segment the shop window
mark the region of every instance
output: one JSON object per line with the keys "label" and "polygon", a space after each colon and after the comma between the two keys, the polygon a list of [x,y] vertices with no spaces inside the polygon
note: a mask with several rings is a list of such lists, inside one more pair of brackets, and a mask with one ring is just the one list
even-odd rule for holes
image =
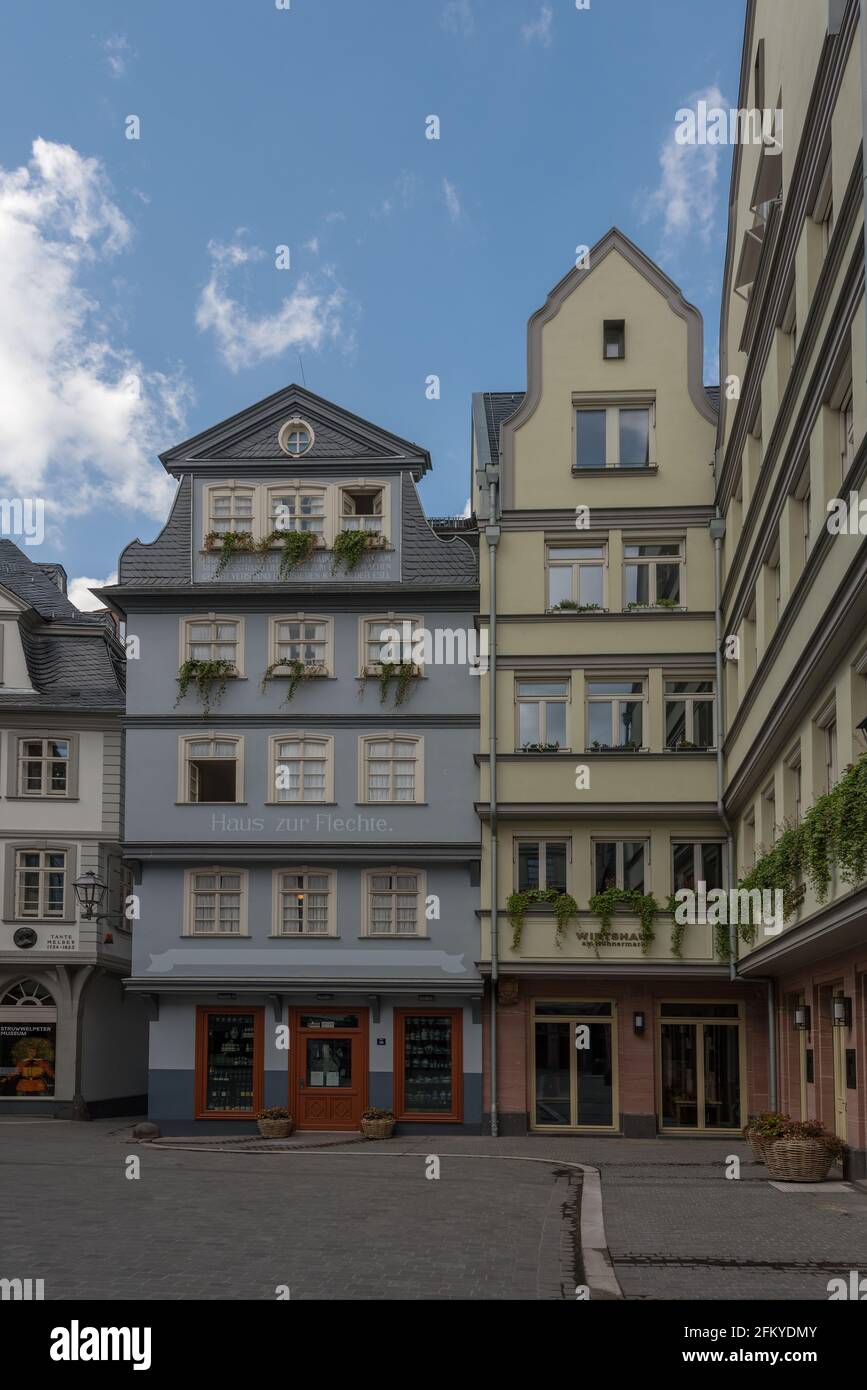
{"label": "shop window", "polygon": [[664,684],[665,696],[665,736],[667,749],[675,749],[691,745],[703,749],[712,749],[715,745],[715,682],[711,680],[666,680]]}
{"label": "shop window", "polygon": [[197,1118],[243,1118],[255,1115],[262,1106],[263,1078],[263,1009],[258,1007],[248,1009],[226,1010],[210,1007],[198,1007],[197,1013],[196,1087],[197,1101]]}
{"label": "shop window", "polygon": [[27,1102],[53,1098],[55,1093],[56,1026],[57,1014],[54,999],[46,987],[34,979],[26,978],[7,989],[0,997],[0,1099]]}
{"label": "shop window", "polygon": [[561,611],[604,607],[606,551],[606,546],[583,545],[579,546],[550,546],[547,551],[548,597],[548,610]]}
{"label": "shop window", "polygon": [[695,1131],[710,1130],[738,1131],[742,1125],[741,1068],[740,1056],[741,1036],[740,1006],[735,1004],[680,1002],[674,1004],[662,1003],[659,1010],[658,1031],[660,1094],[660,1119],[662,1129]]}
{"label": "shop window", "polygon": [[398,1119],[450,1122],[462,1122],[462,1015],[460,1009],[424,1010],[395,1009],[395,1112]]}
{"label": "shop window", "polygon": [[533,1089],[531,1121],[533,1129],[613,1129],[617,1112],[616,1098],[616,1040],[612,1023],[613,1005],[609,1002],[538,1001],[534,1005],[532,1025],[532,1074]]}
{"label": "shop window", "polygon": [[516,681],[516,697],[518,724],[517,735],[518,747],[523,750],[546,747],[568,748],[567,727],[567,707],[569,692],[569,681]]}
{"label": "shop window", "polygon": [[593,844],[593,871],[594,893],[602,893],[612,888],[643,894],[648,891],[649,842],[642,840],[618,840],[607,841],[595,840]]}

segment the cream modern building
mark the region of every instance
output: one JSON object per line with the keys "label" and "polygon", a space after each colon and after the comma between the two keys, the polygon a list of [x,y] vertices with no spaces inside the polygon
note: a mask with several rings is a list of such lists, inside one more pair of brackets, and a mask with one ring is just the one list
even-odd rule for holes
{"label": "cream modern building", "polygon": [[[796,1116],[820,1118],[848,1142],[847,1173],[867,1173],[867,1107],[865,1101],[867,970],[867,895],[864,854],[867,843],[867,771],[862,762],[867,695],[867,546],[858,526],[858,500],[865,492],[867,404],[864,289],[863,98],[864,48],[857,0],[800,2],[795,25],[788,0],[749,0],[738,105],[782,110],[781,149],[741,143],[734,151],[721,334],[721,399],[716,460],[716,502],[724,519],[722,610],[725,645],[725,806],[737,844],[737,872],[755,883],[785,887],[791,910],[783,932],[761,932],[740,944],[739,979],[769,978],[774,991],[781,1108]],[[846,522],[840,526],[833,499],[846,499]]]}
{"label": "cream modern building", "polygon": [[678,888],[723,887],[731,868],[719,799],[720,786],[713,528],[717,391],[703,385],[702,319],[662,270],[620,232],[613,228],[553,290],[528,325],[527,393],[482,392],[473,399],[474,506],[481,532],[481,621],[490,631],[491,673],[483,679],[480,816],[483,830],[481,968],[490,981],[485,1103],[499,1132],[593,1130],[630,1134],[737,1132],[752,1111],[768,1108],[766,983],[730,981],[729,934],[702,923],[676,928],[667,904]]}

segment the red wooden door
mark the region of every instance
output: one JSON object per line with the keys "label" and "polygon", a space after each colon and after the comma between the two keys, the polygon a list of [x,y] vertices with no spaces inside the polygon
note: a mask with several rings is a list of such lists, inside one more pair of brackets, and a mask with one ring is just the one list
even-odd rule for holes
{"label": "red wooden door", "polygon": [[348,1008],[327,1010],[295,1009],[294,1049],[290,1055],[294,1056],[294,1105],[297,1128],[301,1130],[337,1131],[358,1131],[361,1126],[361,1114],[367,1103],[368,1059],[367,1039],[368,1014],[366,1009]]}

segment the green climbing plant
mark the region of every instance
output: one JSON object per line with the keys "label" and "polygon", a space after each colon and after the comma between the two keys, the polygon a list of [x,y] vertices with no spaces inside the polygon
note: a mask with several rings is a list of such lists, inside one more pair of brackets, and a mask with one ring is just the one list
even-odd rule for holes
{"label": "green climbing plant", "polygon": [[338,533],[334,540],[332,548],[332,571],[336,572],[342,564],[348,572],[352,572],[360,562],[364,554],[369,547],[369,538],[367,533],[361,530],[345,530]]}
{"label": "green climbing plant", "polygon": [[270,664],[263,673],[260,684],[261,693],[265,693],[268,682],[278,676],[286,675],[288,679],[287,689],[282,704],[289,704],[302,681],[313,678],[325,672],[323,667],[306,665],[302,660],[295,659],[290,661],[282,660]]}
{"label": "green climbing plant", "polygon": [[206,660],[188,659],[181,664],[177,677],[178,693],[175,706],[185,697],[191,685],[195,688],[197,695],[203,706],[203,712],[205,716],[209,715],[212,704],[217,704],[225,691],[227,680],[236,674],[236,668],[233,662],[225,660]]}
{"label": "green climbing plant", "polygon": [[596,935],[596,950],[609,941],[614,912],[620,907],[626,908],[639,916],[641,946],[642,952],[646,954],[655,939],[654,918],[662,910],[652,893],[642,894],[636,890],[626,890],[612,887],[592,896],[589,901],[589,910],[599,918],[600,927]]}
{"label": "green climbing plant", "polygon": [[553,907],[556,924],[555,933],[555,941],[558,948],[562,946],[563,937],[570,920],[577,916],[578,910],[577,904],[573,896],[567,893],[562,893],[555,889],[532,889],[513,892],[507,900],[506,909],[513,934],[512,950],[519,951],[526,912],[530,906],[538,904],[549,904]]}
{"label": "green climbing plant", "polygon": [[294,569],[308,560],[316,548],[317,538],[314,532],[289,530],[275,533],[276,537],[281,542],[279,572],[279,579],[288,579]]}
{"label": "green climbing plant", "polygon": [[215,532],[211,531],[205,535],[203,547],[206,553],[211,553],[219,547],[219,558],[214,577],[219,577],[226,567],[233,556],[238,553],[254,553],[258,547],[251,531],[237,531]]}
{"label": "green climbing plant", "polygon": [[381,704],[386,704],[391,680],[396,681],[393,705],[396,709],[403,704],[410,689],[411,682],[418,672],[411,661],[395,662],[382,661],[379,666],[378,677]]}

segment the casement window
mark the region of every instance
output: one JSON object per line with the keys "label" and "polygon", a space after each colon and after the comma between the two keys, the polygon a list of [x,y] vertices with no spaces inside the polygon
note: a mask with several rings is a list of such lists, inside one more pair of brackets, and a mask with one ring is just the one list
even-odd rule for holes
{"label": "casement window", "polygon": [[570,854],[570,844],[569,839],[553,839],[535,840],[520,839],[515,841],[515,883],[518,892],[542,889],[553,890],[562,893],[567,892],[567,867]]}
{"label": "casement window", "polygon": [[603,355],[606,360],[616,360],[625,358],[625,320],[605,320],[603,327]]}
{"label": "casement window", "polygon": [[743,822],[742,841],[743,858],[742,863],[742,872],[746,873],[752,868],[755,862],[756,842],[755,814],[752,810],[745,818]]}
{"label": "casement window", "polygon": [[327,489],[299,485],[284,484],[268,488],[267,493],[268,515],[266,521],[267,533],[293,531],[314,534],[320,546],[326,543],[328,509],[327,504]]}
{"label": "casement window", "polygon": [[211,486],[206,489],[207,503],[207,522],[205,528],[206,533],[222,534],[227,532],[242,533],[254,533],[256,526],[256,488],[244,485],[225,484],[217,486]]}
{"label": "casement window", "polygon": [[223,936],[238,937],[247,935],[247,873],[236,869],[211,868],[188,872],[188,899],[187,934],[194,936]]}
{"label": "casement window", "polygon": [[841,462],[841,480],[845,478],[854,460],[855,452],[854,417],[852,388],[850,386],[840,407],[840,440]]}
{"label": "casement window", "polygon": [[549,546],[547,552],[548,586],[548,610],[590,607],[604,608],[605,599],[605,571],[607,555],[605,545],[582,545],[578,546]]}
{"label": "casement window", "polygon": [[684,889],[696,891],[699,883],[704,883],[708,891],[723,888],[723,862],[724,846],[722,841],[673,841],[672,846],[672,892]]}
{"label": "casement window", "polygon": [[644,680],[616,679],[600,679],[586,682],[586,716],[587,746],[591,749],[628,747],[636,749],[642,747],[646,684]]}
{"label": "casement window", "polygon": [[425,874],[418,870],[394,867],[365,871],[362,876],[365,908],[365,935],[370,936],[384,936],[399,937],[420,936],[425,934],[424,893]]}
{"label": "casement window", "polygon": [[334,905],[334,875],[332,871],[315,868],[299,868],[277,871],[274,876],[275,908],[273,934],[279,936],[336,936],[336,917]]}
{"label": "casement window", "polygon": [[359,800],[363,802],[418,803],[423,801],[423,738],[407,738],[389,732],[387,736],[367,737],[359,739],[359,767],[360,779]]}
{"label": "casement window", "polygon": [[611,888],[642,893],[649,891],[649,840],[593,840],[593,873],[594,893],[601,893]]}
{"label": "casement window", "polygon": [[670,749],[685,744],[693,744],[700,748],[715,748],[715,682],[709,679],[689,680],[672,679],[664,682],[665,708],[665,733],[666,747]]}
{"label": "casement window", "polygon": [[832,162],[829,156],[819,187],[812,211],[813,220],[821,226],[823,253],[827,253],[833,233],[834,223],[834,213],[832,171]]}
{"label": "casement window", "polygon": [[366,617],[361,620],[361,639],[360,668],[369,674],[379,671],[384,661],[396,664],[411,663],[421,672],[421,663],[413,660],[413,649],[417,639],[413,636],[423,631],[423,618],[392,613],[376,617]]}
{"label": "casement window", "polygon": [[811,500],[811,494],[809,485],[807,485],[801,498],[802,510],[804,552],[805,561],[810,552],[811,544],[811,527],[812,523]]}
{"label": "casement window", "polygon": [[521,749],[536,746],[556,745],[562,749],[567,749],[567,707],[570,685],[569,681],[536,681],[518,680],[515,687],[517,712],[517,746]]}
{"label": "casement window", "polygon": [[681,602],[681,573],[683,562],[683,543],[679,541],[645,542],[624,545],[624,606],[679,606]]}
{"label": "casement window", "polygon": [[308,670],[330,675],[333,671],[333,626],[330,618],[300,613],[292,616],[271,618],[270,622],[269,655],[269,665],[287,667],[299,662]]}
{"label": "casement window", "polygon": [[16,849],[14,911],[15,918],[39,920],[62,919],[67,918],[67,851],[54,849],[42,850]]}
{"label": "casement window", "polygon": [[835,717],[824,726],[824,745],[826,788],[829,793],[836,785],[839,778],[838,749],[837,724]]}
{"label": "casement window", "polygon": [[243,620],[235,618],[226,618],[213,614],[182,619],[181,661],[224,661],[234,666],[236,675],[243,672]]}
{"label": "casement window", "polygon": [[181,785],[179,791],[179,801],[186,803],[237,803],[243,801],[243,738],[215,733],[191,737],[182,737],[180,741],[181,761]]}
{"label": "casement window", "polygon": [[23,797],[63,799],[74,795],[72,772],[73,743],[70,738],[38,738],[20,737],[17,741],[18,758],[17,795]]}
{"label": "casement window", "polygon": [[340,491],[341,502],[340,506],[339,529],[343,531],[362,531],[370,535],[384,535],[385,487],[379,484],[343,486]]}
{"label": "casement window", "polygon": [[575,468],[579,471],[586,469],[625,468],[632,469],[646,467],[655,463],[654,450],[654,405],[648,401],[619,405],[589,405],[578,408],[575,413],[575,427],[576,447]]}
{"label": "casement window", "polygon": [[333,737],[303,733],[292,733],[271,738],[271,779],[272,793],[268,800],[273,803],[327,803],[333,801]]}
{"label": "casement window", "polygon": [[762,791],[760,804],[762,821],[761,833],[763,846],[767,849],[771,847],[775,841],[777,829],[776,800],[775,784],[772,780]]}
{"label": "casement window", "polygon": [[800,741],[788,756],[785,762],[784,783],[786,806],[786,814],[792,818],[796,824],[800,822],[802,811],[802,771],[801,748]]}

